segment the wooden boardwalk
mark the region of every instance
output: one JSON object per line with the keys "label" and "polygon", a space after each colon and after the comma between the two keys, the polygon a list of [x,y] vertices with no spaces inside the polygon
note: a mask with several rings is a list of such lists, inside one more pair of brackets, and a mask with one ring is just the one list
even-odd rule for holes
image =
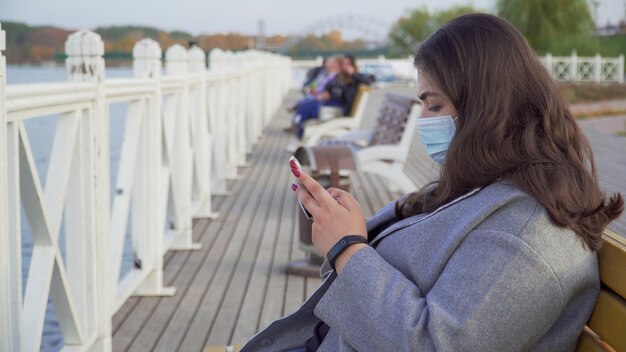
{"label": "wooden boardwalk", "polygon": [[[244,342],[271,321],[296,309],[322,282],[317,278],[304,278],[285,274],[285,268],[289,261],[306,257],[298,247],[296,219],[298,209],[294,195],[289,186],[294,180],[287,166],[288,155],[284,150],[292,138],[281,131],[289,119],[282,108],[266,129],[263,137],[249,158],[249,166],[240,170],[240,179],[231,183],[232,195],[215,198],[214,205],[220,215],[219,219],[194,221],[194,240],[202,244],[202,250],[169,252],[165,257],[164,279],[166,284],[178,288],[174,297],[131,297],[113,317],[113,351],[201,351],[209,346]],[[608,189],[626,191],[626,150],[607,152],[624,146],[626,139],[608,139],[591,132],[592,143],[606,155],[598,156],[598,165],[605,171],[600,178]],[[399,195],[389,192],[384,181],[374,176],[358,173],[352,176],[352,191],[368,216]],[[436,168],[425,155],[421,146],[415,144],[407,168],[420,185],[436,175]],[[364,125],[371,125],[384,91],[374,91]],[[626,216],[613,229],[622,235],[626,234]],[[403,94],[414,94],[414,88],[402,88]]]}

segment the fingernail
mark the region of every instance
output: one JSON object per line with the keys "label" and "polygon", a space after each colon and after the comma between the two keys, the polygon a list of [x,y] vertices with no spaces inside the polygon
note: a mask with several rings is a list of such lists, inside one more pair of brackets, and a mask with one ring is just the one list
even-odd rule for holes
{"label": "fingernail", "polygon": [[290,165],[292,169],[296,169],[298,168],[296,164],[293,160],[290,160]]}
{"label": "fingernail", "polygon": [[292,169],[292,173],[297,177],[300,177],[301,175],[300,171],[297,169]]}
{"label": "fingernail", "polygon": [[292,184],[291,187],[292,191],[297,191],[295,190],[299,187],[295,184]]}

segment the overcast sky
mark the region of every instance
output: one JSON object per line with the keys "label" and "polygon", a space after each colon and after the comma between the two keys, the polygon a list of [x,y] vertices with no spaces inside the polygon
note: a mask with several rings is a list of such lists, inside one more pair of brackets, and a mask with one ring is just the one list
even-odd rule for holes
{"label": "overcast sky", "polygon": [[[478,8],[491,11],[496,0],[437,0],[433,1],[413,0],[316,0],[310,1],[292,0],[98,0],[0,0],[0,20],[20,21],[33,25],[49,24],[70,29],[93,28],[97,26],[120,25],[145,25],[170,30],[183,30],[193,34],[223,32],[257,33],[259,20],[265,21],[265,34],[297,34],[326,19],[338,15],[355,15],[373,18],[381,22],[391,23],[411,9],[426,6],[430,9],[440,9],[459,4],[471,4]],[[626,0],[600,0],[598,13],[601,25],[608,21],[615,23],[624,17]]]}

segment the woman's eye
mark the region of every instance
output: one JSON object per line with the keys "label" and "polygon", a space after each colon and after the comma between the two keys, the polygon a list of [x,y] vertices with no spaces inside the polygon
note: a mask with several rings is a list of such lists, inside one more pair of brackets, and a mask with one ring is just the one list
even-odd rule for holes
{"label": "woman's eye", "polygon": [[437,112],[442,108],[439,106],[430,106],[428,110],[432,112]]}

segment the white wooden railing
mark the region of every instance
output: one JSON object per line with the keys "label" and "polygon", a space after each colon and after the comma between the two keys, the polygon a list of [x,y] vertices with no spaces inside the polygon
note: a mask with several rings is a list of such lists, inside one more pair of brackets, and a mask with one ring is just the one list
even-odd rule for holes
{"label": "white wooden railing", "polygon": [[[612,58],[602,57],[598,55],[591,57],[580,57],[574,52],[571,56],[553,56],[548,54],[540,58],[556,80],[568,82],[624,83],[624,55]],[[375,74],[393,74],[395,78],[409,83],[416,78],[411,57],[404,59],[389,59],[382,56],[376,59],[358,59],[358,64],[364,71]],[[312,60],[297,60],[293,62],[295,74],[294,84],[298,87],[302,83],[306,70],[322,64],[322,57]]]}
{"label": "white wooden railing", "polygon": [[[200,246],[192,241],[192,218],[216,217],[211,205],[211,195],[228,193],[226,179],[237,177],[237,168],[246,164],[246,153],[251,152],[263,129],[291,86],[291,60],[277,55],[255,51],[232,53],[215,50],[210,53],[208,71],[204,52],[198,48],[187,50],[178,44],[168,48],[165,54],[166,75],[162,75],[161,48],[152,39],[143,39],[134,46],[133,79],[105,79],[103,42],[96,33],[84,30],[70,35],[66,43],[68,82],[5,86],[4,35],[0,28],[0,351],[39,351],[48,297],[52,298],[61,328],[66,350],[111,351],[111,317],[130,295],[173,295],[175,288],[163,285],[163,255],[170,249],[196,249]],[[41,185],[24,122],[49,115],[58,115],[46,181]],[[109,104],[121,102],[128,103],[116,185],[109,185]],[[24,294],[22,288],[20,208],[24,211],[31,229],[34,244]],[[128,227],[135,258],[135,267],[121,277],[122,255]],[[61,254],[58,240],[62,221],[65,226],[65,258]]]}
{"label": "white wooden railing", "polygon": [[604,58],[599,55],[591,57],[579,57],[575,52],[570,56],[561,57],[548,54],[541,58],[543,62],[556,80],[568,82],[585,82],[608,83],[624,83],[624,56],[621,55],[615,58]]}

